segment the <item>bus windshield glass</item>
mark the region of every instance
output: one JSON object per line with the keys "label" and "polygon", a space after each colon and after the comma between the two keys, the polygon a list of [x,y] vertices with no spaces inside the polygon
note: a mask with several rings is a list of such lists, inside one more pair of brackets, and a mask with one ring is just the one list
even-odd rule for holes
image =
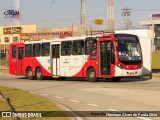
{"label": "bus windshield glass", "polygon": [[118,58],[120,62],[125,63],[138,63],[142,61],[142,54],[140,45],[138,37],[133,35],[127,35],[125,36],[124,35],[116,37],[118,38],[117,46],[118,48]]}

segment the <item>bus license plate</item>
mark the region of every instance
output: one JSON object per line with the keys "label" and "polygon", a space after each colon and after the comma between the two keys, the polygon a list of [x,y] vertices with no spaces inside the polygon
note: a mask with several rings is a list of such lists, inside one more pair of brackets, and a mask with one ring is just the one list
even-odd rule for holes
{"label": "bus license plate", "polygon": [[129,72],[130,77],[132,75],[134,75],[134,72]]}

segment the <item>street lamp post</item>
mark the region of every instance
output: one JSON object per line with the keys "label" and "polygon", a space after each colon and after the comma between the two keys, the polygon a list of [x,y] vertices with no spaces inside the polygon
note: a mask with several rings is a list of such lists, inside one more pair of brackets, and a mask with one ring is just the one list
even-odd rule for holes
{"label": "street lamp post", "polygon": [[94,21],[90,21],[90,34],[92,37],[92,23],[94,23]]}

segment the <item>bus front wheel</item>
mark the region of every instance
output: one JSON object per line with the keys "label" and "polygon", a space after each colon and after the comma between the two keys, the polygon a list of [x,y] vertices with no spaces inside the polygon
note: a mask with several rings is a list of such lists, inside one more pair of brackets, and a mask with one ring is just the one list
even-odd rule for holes
{"label": "bus front wheel", "polygon": [[94,69],[95,68],[90,68],[87,72],[87,80],[92,82],[96,82],[97,78],[96,77],[96,73]]}
{"label": "bus front wheel", "polygon": [[33,77],[32,70],[33,69],[29,68],[27,70],[27,77],[29,80],[33,80]]}
{"label": "bus front wheel", "polygon": [[120,77],[116,77],[111,79],[113,80],[111,81],[115,82],[119,82],[121,78]]}
{"label": "bus front wheel", "polygon": [[38,80],[42,80],[43,79],[42,72],[41,68],[37,68],[36,73],[36,79]]}

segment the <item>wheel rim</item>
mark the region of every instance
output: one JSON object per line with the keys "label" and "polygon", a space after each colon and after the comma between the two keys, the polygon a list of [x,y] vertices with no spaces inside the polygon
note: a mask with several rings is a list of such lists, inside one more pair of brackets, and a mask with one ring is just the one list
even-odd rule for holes
{"label": "wheel rim", "polygon": [[32,71],[30,70],[29,69],[28,74],[29,77],[32,76]]}
{"label": "wheel rim", "polygon": [[37,70],[37,77],[40,78],[41,76],[42,75],[40,70]]}
{"label": "wheel rim", "polygon": [[94,79],[95,78],[95,74],[92,70],[92,72],[90,72],[89,77],[90,79]]}

